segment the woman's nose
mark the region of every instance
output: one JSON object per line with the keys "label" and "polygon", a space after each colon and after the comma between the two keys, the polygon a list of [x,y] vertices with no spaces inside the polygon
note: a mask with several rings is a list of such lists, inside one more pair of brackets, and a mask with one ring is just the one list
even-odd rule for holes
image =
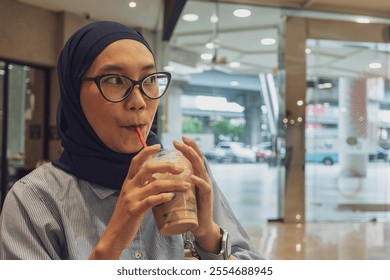
{"label": "woman's nose", "polygon": [[126,107],[128,110],[133,111],[141,110],[145,108],[146,104],[143,93],[142,93],[139,85],[136,85],[132,90],[132,91],[129,96],[125,99]]}

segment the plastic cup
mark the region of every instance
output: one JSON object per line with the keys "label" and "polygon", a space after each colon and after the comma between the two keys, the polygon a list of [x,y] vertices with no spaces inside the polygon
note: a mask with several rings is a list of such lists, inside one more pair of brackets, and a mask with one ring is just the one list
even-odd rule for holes
{"label": "plastic cup", "polygon": [[[193,184],[192,187],[184,192],[176,192],[176,196],[171,201],[163,203],[152,208],[152,210],[159,230],[162,235],[172,235],[181,234],[193,230],[198,226],[197,211],[197,206],[195,192],[195,187]],[[155,180],[164,179],[172,179],[190,182],[190,177],[193,173],[192,166],[189,160],[178,150],[164,150],[159,152],[152,158],[148,161],[159,162],[171,162],[176,164],[176,165],[184,168],[183,172],[179,174],[165,173],[158,173],[152,175]]]}

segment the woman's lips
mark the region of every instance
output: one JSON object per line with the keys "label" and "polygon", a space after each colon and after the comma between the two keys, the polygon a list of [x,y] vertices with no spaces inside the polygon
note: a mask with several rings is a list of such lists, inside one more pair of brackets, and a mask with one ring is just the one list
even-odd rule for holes
{"label": "woman's lips", "polygon": [[135,124],[133,125],[123,126],[134,130],[138,127],[140,129],[141,129],[146,126],[143,124]]}

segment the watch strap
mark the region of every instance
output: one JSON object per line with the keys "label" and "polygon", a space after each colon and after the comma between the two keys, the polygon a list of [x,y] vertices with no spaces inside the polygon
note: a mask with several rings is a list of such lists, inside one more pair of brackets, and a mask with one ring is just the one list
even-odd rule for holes
{"label": "watch strap", "polygon": [[[194,244],[195,242],[194,246],[197,253],[201,260],[224,260],[228,258],[229,256],[226,255],[226,248],[223,247],[224,245],[222,241],[224,237],[224,235],[228,235],[228,233],[221,228],[220,227],[221,239],[221,250],[219,254],[210,253],[203,250],[200,246],[195,240]],[[226,244],[229,246],[230,246],[230,244]],[[230,248],[229,251],[230,253]]]}

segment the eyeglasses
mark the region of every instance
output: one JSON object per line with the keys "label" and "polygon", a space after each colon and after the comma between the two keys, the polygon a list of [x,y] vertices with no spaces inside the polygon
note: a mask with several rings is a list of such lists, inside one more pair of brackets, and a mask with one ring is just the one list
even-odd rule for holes
{"label": "eyeglasses", "polygon": [[171,74],[167,72],[155,72],[157,73],[150,74],[138,81],[131,79],[126,76],[118,74],[108,74],[100,75],[93,77],[86,77],[82,80],[90,81],[94,81],[103,97],[108,101],[116,103],[116,102],[120,102],[127,98],[130,94],[135,86],[139,85],[142,93],[146,96],[151,99],[158,99],[164,95],[167,90],[171,80]]}

